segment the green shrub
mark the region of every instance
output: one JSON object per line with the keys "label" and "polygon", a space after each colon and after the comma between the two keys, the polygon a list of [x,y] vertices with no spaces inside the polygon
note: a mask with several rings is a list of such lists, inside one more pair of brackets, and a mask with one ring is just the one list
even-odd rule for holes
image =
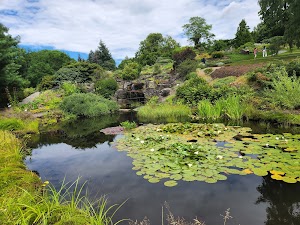
{"label": "green shrub", "polygon": [[63,82],[61,86],[61,87],[64,91],[65,96],[68,96],[79,92],[79,89],[78,89],[76,84],[69,82]]}
{"label": "green shrub", "polygon": [[183,62],[178,66],[177,71],[179,73],[180,77],[185,78],[188,73],[193,72],[198,68],[198,62],[194,60],[187,60]]}
{"label": "green shrub", "polygon": [[194,49],[192,49],[188,47],[189,48],[180,48],[175,50],[172,59],[173,57],[175,67],[176,67],[186,60],[191,60],[195,59],[196,55],[196,53],[192,50]]}
{"label": "green shrub", "polygon": [[122,79],[127,80],[133,80],[139,77],[140,73],[140,65],[138,63],[134,62],[128,62],[124,67],[124,69],[122,71]]}
{"label": "green shrub", "polygon": [[23,90],[23,94],[25,98],[29,96],[34,93],[35,93],[36,89],[34,88],[26,88]]}
{"label": "green shrub", "polygon": [[104,98],[104,97],[100,96],[90,93],[77,93],[72,95],[65,98],[61,104],[61,108],[64,112],[68,113],[73,114],[80,117],[93,117],[108,114],[114,112],[118,110],[118,106],[116,102]]}
{"label": "green shrub", "polygon": [[216,87],[228,86],[228,85],[236,80],[236,77],[234,76],[227,76],[229,77],[219,78],[215,79],[213,82],[213,87],[218,88]]}
{"label": "green shrub", "polygon": [[157,63],[155,63],[153,67],[153,75],[156,75],[161,73],[162,71],[159,64]]}
{"label": "green shrub", "polygon": [[294,60],[287,64],[286,66],[286,70],[289,76],[297,75],[295,76],[300,77],[300,60],[298,59],[296,60]]}
{"label": "green shrub", "polygon": [[223,58],[224,56],[224,52],[218,51],[214,52],[211,53],[212,58]]}
{"label": "green shrub", "polygon": [[195,77],[191,79],[186,81],[182,86],[178,87],[177,91],[176,92],[176,97],[179,99],[183,100],[184,103],[191,105],[196,106],[198,102],[204,99],[210,99],[211,97],[212,88],[206,81],[201,78],[197,77]]}
{"label": "green shrub", "polygon": [[274,103],[276,105],[285,109],[299,109],[300,107],[300,78],[295,76],[289,77],[289,76],[284,67],[280,67],[282,68],[274,73],[274,79],[273,79],[271,84],[272,88],[268,88],[264,91],[264,95],[268,98],[270,102]]}
{"label": "green shrub", "polygon": [[118,89],[118,85],[117,81],[113,78],[105,78],[107,79],[102,79],[96,82],[95,85],[95,89],[96,93],[97,93],[101,95],[106,98],[110,98],[116,91]]}
{"label": "green shrub", "polygon": [[55,76],[51,75],[46,75],[48,76],[44,76],[41,81],[38,85],[37,87],[39,91],[47,90],[51,89],[56,86]]}

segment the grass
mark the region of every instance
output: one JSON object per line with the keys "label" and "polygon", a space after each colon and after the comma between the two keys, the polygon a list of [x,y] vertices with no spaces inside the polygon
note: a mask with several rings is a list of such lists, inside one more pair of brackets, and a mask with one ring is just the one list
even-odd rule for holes
{"label": "grass", "polygon": [[140,108],[137,114],[140,121],[143,122],[177,122],[188,121],[192,113],[190,108],[188,106],[184,105],[173,104],[167,103],[164,103],[160,104],[148,104]]}
{"label": "grass", "polygon": [[13,134],[8,131],[0,131],[0,222],[1,225],[13,225],[18,224],[22,225],[55,224],[57,225],[62,224],[83,225],[90,224],[99,225],[118,224],[111,220],[117,210],[123,205],[107,207],[107,200],[102,198],[96,202],[89,201],[83,192],[84,188],[84,184],[80,186],[78,180],[72,183],[62,183],[61,187],[58,191],[52,185],[46,186],[49,182],[42,183],[37,175],[31,171],[27,171],[23,161],[23,145]]}
{"label": "grass", "polygon": [[20,133],[39,133],[39,122],[36,120],[23,119],[15,118],[1,118],[0,123],[0,130],[3,130],[12,131]]}
{"label": "grass", "polygon": [[226,98],[222,98],[218,99],[213,105],[208,99],[203,100],[198,103],[198,115],[201,120],[215,121],[220,119],[241,120],[245,112],[245,107],[241,100],[239,96],[230,96]]}
{"label": "grass", "polygon": [[232,63],[229,64],[232,65],[237,65],[256,64],[266,63],[265,64],[272,62],[281,61],[281,60],[288,61],[292,60],[298,57],[300,57],[300,50],[295,50],[292,52],[289,51],[278,55],[272,56],[268,55],[270,56],[263,58],[261,54],[258,54],[257,58],[255,60],[253,54],[245,55],[237,53],[229,54],[227,55],[230,59]]}

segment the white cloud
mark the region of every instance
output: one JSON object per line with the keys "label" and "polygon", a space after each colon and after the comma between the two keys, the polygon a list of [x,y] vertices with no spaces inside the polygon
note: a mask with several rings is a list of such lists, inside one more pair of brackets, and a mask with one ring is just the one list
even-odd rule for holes
{"label": "white cloud", "polygon": [[[52,46],[57,49],[82,52],[86,53],[97,48],[100,39],[102,39],[111,52],[114,58],[123,58],[127,55],[131,57],[137,51],[140,41],[144,40],[149,33],[157,32],[174,37],[177,41],[183,44],[187,43],[186,39],[182,37],[182,26],[187,23],[190,17],[196,16],[200,16],[206,19],[207,23],[213,25],[212,31],[216,36],[217,39],[222,38],[233,38],[239,23],[242,19],[246,19],[247,24],[252,28],[259,23],[259,19],[258,15],[259,7],[256,0],[233,1],[227,0],[222,1],[194,0],[162,0],[158,1],[148,0],[63,0],[56,1],[50,0],[0,0],[0,21],[9,28],[12,35],[20,35],[22,44],[27,45],[45,45]],[[9,10],[13,10],[16,15],[8,15]]]}

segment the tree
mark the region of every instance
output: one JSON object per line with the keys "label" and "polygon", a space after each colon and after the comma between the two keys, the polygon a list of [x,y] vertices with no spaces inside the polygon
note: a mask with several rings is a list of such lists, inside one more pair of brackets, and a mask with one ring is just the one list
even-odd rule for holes
{"label": "tree", "polygon": [[212,25],[208,25],[203,17],[192,17],[191,19],[190,17],[189,23],[184,25],[183,28],[185,34],[192,43],[193,41],[195,48],[200,47],[203,42],[207,42],[208,41],[214,37],[214,34],[210,33],[211,28],[212,30]]}
{"label": "tree", "polygon": [[154,65],[158,57],[171,57],[175,48],[179,47],[179,45],[174,39],[169,36],[165,37],[160,33],[152,33],[148,35],[146,39],[141,42],[140,41],[140,46],[135,56],[136,56],[136,60],[139,64],[143,66],[148,65]]}
{"label": "tree", "polygon": [[285,26],[289,19],[288,10],[287,12],[288,6],[288,1],[286,0],[259,0],[258,2],[261,8],[260,12],[259,10],[259,15],[260,15],[264,25],[268,28],[267,31],[267,38],[269,38],[275,36],[283,36],[285,31]]}
{"label": "tree", "polygon": [[98,64],[85,62],[76,62],[68,65],[60,69],[55,73],[56,81],[56,82],[61,83],[65,81],[67,81],[79,83],[91,82],[94,80],[98,80],[105,77],[105,73],[102,67],[101,68]]}
{"label": "tree", "polygon": [[26,58],[28,66],[27,71],[27,75],[26,77],[30,82],[33,87],[37,86],[41,81],[44,76],[49,75],[54,75],[56,71],[57,71],[64,66],[65,66],[76,60],[71,59],[68,55],[60,51],[56,50],[43,50],[41,51],[35,52],[31,52],[27,54]]}
{"label": "tree", "polygon": [[261,8],[259,12],[264,25],[268,28],[267,31],[267,39],[276,36],[284,36],[286,42],[292,48],[293,44],[297,44],[300,40],[300,30],[299,25],[300,21],[300,17],[299,13],[300,9],[300,2],[297,0],[259,0],[259,4]]}
{"label": "tree", "polygon": [[236,33],[235,40],[235,46],[238,47],[239,47],[244,44],[248,42],[252,42],[253,40],[253,39],[250,32],[245,20],[243,19],[240,23]]}
{"label": "tree", "polygon": [[102,40],[101,39],[99,44],[98,49],[95,50],[95,52],[91,51],[90,52],[88,56],[88,62],[95,63],[108,70],[115,70],[116,68],[116,64],[110,53],[108,49]]}
{"label": "tree", "polygon": [[24,52],[18,48],[19,37],[13,38],[9,33],[8,35],[8,30],[5,26],[0,23],[0,93],[3,93],[4,88],[7,87],[10,89],[13,87],[20,88],[24,87],[28,85],[28,81],[21,76],[20,72],[22,67],[21,62],[24,62]]}

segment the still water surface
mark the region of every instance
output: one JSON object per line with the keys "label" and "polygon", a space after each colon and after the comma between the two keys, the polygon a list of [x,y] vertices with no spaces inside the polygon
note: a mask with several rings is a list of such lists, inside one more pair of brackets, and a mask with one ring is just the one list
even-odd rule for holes
{"label": "still water surface", "polygon": [[[105,194],[111,204],[120,204],[127,200],[124,206],[115,214],[115,219],[128,218],[135,220],[142,220],[146,215],[154,225],[161,224],[161,208],[167,201],[173,214],[191,220],[196,217],[204,221],[206,225],[212,225],[223,224],[223,220],[220,214],[224,215],[226,209],[230,208],[230,214],[233,218],[226,223],[228,225],[232,224],[251,225],[300,225],[300,183],[294,184],[288,184],[273,180],[269,176],[261,177],[253,175],[242,176],[232,175],[225,181],[220,181],[215,184],[210,184],[202,182],[188,182],[182,181],[176,186],[171,188],[163,186],[163,181],[153,185],[132,170],[132,159],[126,155],[126,152],[118,152],[113,143],[116,139],[122,138],[122,134],[115,136],[102,134],[99,130],[105,127],[117,125],[123,118],[117,118],[104,118],[101,122],[94,120],[87,120],[65,125],[60,132],[52,133],[44,133],[37,137],[30,143],[33,148],[32,155],[25,159],[28,168],[38,172],[42,179],[50,181],[55,187],[59,188],[62,180],[73,181],[80,177],[82,182],[88,180],[87,187],[90,198],[95,199]],[[270,126],[264,126],[264,130],[270,130]],[[254,130],[258,128],[255,124]]]}

